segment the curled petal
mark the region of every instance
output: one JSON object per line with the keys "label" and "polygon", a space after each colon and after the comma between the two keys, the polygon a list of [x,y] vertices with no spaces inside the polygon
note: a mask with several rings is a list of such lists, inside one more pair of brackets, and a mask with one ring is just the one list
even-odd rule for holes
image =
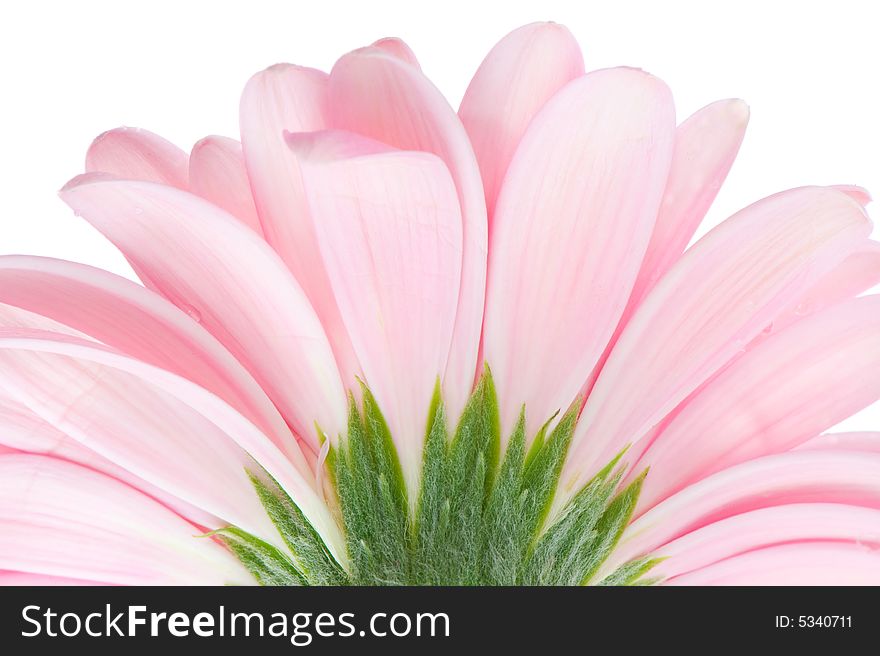
{"label": "curled petal", "polygon": [[[397,151],[351,157],[327,157],[332,147],[317,148],[308,136],[307,148],[318,157],[301,156],[305,184],[322,254],[337,300],[367,382],[388,420],[412,500],[416,499],[429,408],[437,380],[442,377],[448,357],[460,281],[462,241],[461,218],[455,187],[443,161],[431,154]],[[294,150],[301,147],[295,135],[290,140]],[[334,141],[340,136],[332,134],[325,137]]]}
{"label": "curled petal", "polygon": [[358,133],[399,149],[432,152],[445,161],[456,187],[462,216],[463,249],[461,281],[452,346],[445,376],[448,383],[447,404],[450,416],[458,417],[474,384],[484,301],[487,248],[487,226],[485,204],[478,165],[466,133],[459,119],[441,94],[417,68],[376,46],[355,51],[342,57],[333,67],[328,86],[330,127]]}

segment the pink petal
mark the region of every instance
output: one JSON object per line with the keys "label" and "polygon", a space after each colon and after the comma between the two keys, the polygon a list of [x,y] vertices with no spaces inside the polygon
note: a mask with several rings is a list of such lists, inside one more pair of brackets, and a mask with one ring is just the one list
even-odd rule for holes
{"label": "pink petal", "polygon": [[328,88],[330,126],[355,132],[404,150],[420,150],[436,154],[447,164],[457,189],[463,222],[462,284],[459,295],[452,346],[445,378],[448,382],[446,401],[450,416],[457,417],[470,393],[476,374],[476,364],[484,303],[487,248],[487,229],[484,197],[477,163],[466,133],[459,119],[440,93],[418,69],[379,48],[372,47],[356,51],[341,58],[331,72]]}
{"label": "pink petal", "polygon": [[470,138],[480,167],[491,228],[496,199],[509,164],[519,143],[532,119],[552,96],[569,82],[584,73],[583,57],[575,39],[565,27],[554,23],[534,23],[514,30],[492,48],[473,77],[460,106],[459,116]]}
{"label": "pink petal", "polygon": [[762,508],[803,503],[833,503],[860,506],[880,510],[880,454],[856,452],[814,450],[810,451],[795,451],[751,460],[714,474],[672,495],[646,512],[627,527],[619,544],[602,569],[605,574],[632,558],[652,553],[664,545],[685,534],[728,517]]}
{"label": "pink petal", "polygon": [[374,42],[372,46],[382,50],[421,71],[417,58],[411,48],[401,39],[394,37],[386,37]]}
{"label": "pink petal", "polygon": [[208,136],[196,143],[192,150],[189,160],[189,180],[190,190],[238,218],[258,234],[263,234],[252,195],[241,144],[233,139],[220,136]]}
{"label": "pink petal", "polygon": [[254,75],[246,86],[241,99],[240,116],[243,152],[256,206],[266,239],[280,255],[304,291],[322,324],[334,353],[343,384],[348,388],[356,385],[356,377],[360,371],[349,337],[342,322],[318,248],[313,222],[307,207],[299,162],[284,140],[284,132],[309,132],[326,128],[327,101],[326,97],[327,75],[316,70],[288,65],[276,65]]}
{"label": "pink petal", "polygon": [[880,283],[880,243],[871,240],[867,240],[838,265],[823,276],[797,299],[774,322],[774,328],[780,328],[839,302],[856,296]]}
{"label": "pink petal", "polygon": [[324,331],[298,284],[272,249],[251,230],[220,209],[195,196],[167,187],[149,183],[91,179],[77,178],[61,191],[62,199],[108,237],[160,287],[163,293],[218,338],[250,371],[300,437],[310,443],[316,453],[320,445],[315,423],[334,440],[346,426],[346,402],[339,375]]}
{"label": "pink petal", "polygon": [[512,161],[498,200],[492,237],[483,344],[485,360],[492,369],[499,394],[503,433],[510,432],[525,402],[528,434],[532,435],[555,412],[571,404],[603,350],[623,310],[649,238],[672,157],[674,110],[668,88],[658,79],[635,69],[606,69],[577,79],[551,99],[530,125]]}
{"label": "pink petal", "polygon": [[11,571],[2,571],[0,574],[0,586],[25,586],[29,587],[38,586],[81,586],[106,585],[98,582],[39,574]]}
{"label": "pink petal", "polygon": [[853,185],[835,185],[832,187],[845,193],[864,206],[868,205],[873,200],[869,192],[865,189],[859,186]]}
{"label": "pink petal", "polygon": [[664,559],[651,570],[651,575],[666,578],[676,577],[747,552],[793,542],[834,541],[840,543],[855,544],[874,549],[880,548],[880,511],[870,508],[837,504],[805,503],[764,508],[734,516],[705,526],[668,543],[653,554]]}
{"label": "pink petal", "polygon": [[[388,422],[413,502],[417,497],[424,438],[428,424],[428,411],[436,384],[446,368],[460,283],[462,230],[461,216],[454,184],[443,162],[432,154],[396,151],[357,157],[312,159],[300,150],[303,174],[321,249],[334,292],[364,375]],[[295,151],[300,147],[295,135],[290,140]],[[331,134],[327,138],[334,141],[341,137]]]}
{"label": "pink petal", "polygon": [[634,466],[634,470],[651,469],[642,489],[637,512],[642,512],[676,491],[712,473],[746,460],[787,450],[829,428],[880,398],[880,295],[853,300],[805,319],[771,337],[741,357],[703,388],[672,420]]}
{"label": "pink petal", "polygon": [[853,451],[880,452],[880,432],[852,432],[850,433],[832,433],[820,435],[798,445],[794,450],[798,451],[809,450],[834,450]]}
{"label": "pink petal", "polygon": [[118,178],[156,182],[184,189],[188,188],[188,156],[183,150],[159,136],[143,129],[123,127],[111,130],[98,136],[91,145],[86,155],[86,172],[106,172]]}
{"label": "pink petal", "polygon": [[718,226],[695,244],[653,289],[623,331],[595,385],[581,415],[563,475],[564,485],[557,506],[599,468],[629,444],[638,440],[768,326],[795,299],[862,244],[871,227],[862,207],[843,193],[825,188],[806,187],[777,194],[749,206]]}
{"label": "pink petal", "polygon": [[669,581],[671,585],[762,585],[771,586],[794,585],[880,585],[880,554],[857,545],[820,542],[807,542],[772,547],[742,554]]}
{"label": "pink petal", "polygon": [[254,425],[213,394],[183,378],[97,345],[45,333],[19,331],[16,335],[0,338],[0,387],[48,423],[127,470],[187,502],[270,541],[280,541],[254,491],[246,470],[266,469],[288,493],[337,556],[344,559],[339,530],[318,491]]}
{"label": "pink petal", "polygon": [[130,585],[213,585],[254,583],[252,579],[228,551],[210,539],[198,537],[199,529],[140,492],[116,480],[78,465],[47,457],[31,455],[5,455],[0,460],[0,568],[48,576]]}
{"label": "pink petal", "polygon": [[[253,378],[232,355],[203,328],[170,302],[134,283],[99,269],[80,264],[47,258],[24,256],[2,256],[0,260],[0,301],[49,318],[131,356],[185,377],[215,393],[254,422],[305,472],[309,469],[287,426],[277,410]],[[26,326],[57,331],[57,327],[29,321]]]}
{"label": "pink petal", "polygon": [[623,320],[626,321],[653,285],[680,257],[704,217],[731,168],[742,142],[749,119],[749,108],[743,101],[736,99],[716,101],[693,114],[677,128],[673,161],[656,224]]}
{"label": "pink petal", "polygon": [[86,447],[41,419],[26,407],[10,397],[4,391],[0,393],[0,452],[20,452],[52,456],[88,467],[124,482],[156,499],[185,518],[201,526],[217,529],[225,525],[221,520],[199,508],[187,503],[140,478]]}

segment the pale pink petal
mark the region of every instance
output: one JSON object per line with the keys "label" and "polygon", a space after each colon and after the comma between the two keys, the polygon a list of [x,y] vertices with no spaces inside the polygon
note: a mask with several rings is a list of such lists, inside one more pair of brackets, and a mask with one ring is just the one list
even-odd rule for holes
{"label": "pale pink petal", "polygon": [[476,365],[483,311],[487,249],[487,228],[485,204],[478,166],[467,135],[459,119],[442,95],[419,70],[380,48],[373,47],[359,50],[344,56],[333,67],[328,86],[330,127],[356,132],[403,150],[420,150],[436,154],[447,164],[457,189],[463,222],[462,282],[458,302],[452,346],[445,378],[448,382],[446,402],[451,417],[457,417],[470,393],[476,374]]}
{"label": "pale pink petal", "polygon": [[483,345],[485,359],[493,373],[501,406],[502,430],[506,438],[525,402],[527,431],[530,436],[555,412],[571,404],[603,350],[622,313],[650,235],[671,160],[675,123],[672,99],[667,87],[655,77],[634,69],[607,69],[578,78],[551,99],[530,125],[512,161],[499,196],[491,244]]}
{"label": "pale pink petal", "polygon": [[262,235],[262,229],[253,198],[240,143],[233,139],[220,136],[208,136],[196,143],[191,152],[189,160],[189,187],[192,192],[206,199],[239,219],[258,234]]}
{"label": "pale pink petal", "polygon": [[678,260],[708,210],[732,165],[742,141],[750,112],[744,102],[735,99],[716,101],[700,110],[677,127],[674,154],[661,205],[648,247],[631,294],[614,334],[609,341],[602,356],[583,387],[584,396],[588,394],[624,328],[647,293],[661,276]]}
{"label": "pale pink petal", "polygon": [[470,138],[480,167],[491,231],[495,204],[505,174],[516,149],[531,120],[551,97],[570,81],[584,74],[583,56],[574,37],[564,26],[553,23],[533,23],[514,30],[492,48],[476,72],[464,96],[459,111],[459,116]]}
{"label": "pale pink petal", "polygon": [[[297,136],[291,136],[291,147],[299,151],[311,213],[315,220],[321,251],[336,297],[366,380],[389,424],[413,503],[417,498],[423,446],[428,424],[428,411],[436,384],[443,374],[449,353],[460,282],[462,230],[461,216],[454,184],[443,162],[431,154],[399,151],[356,157],[310,159],[299,147]],[[308,152],[316,152],[315,146],[308,142]],[[327,135],[335,141],[340,135]]]}
{"label": "pale pink petal", "polygon": [[653,285],[681,256],[716,196],[734,161],[744,137],[749,118],[749,108],[743,101],[736,99],[716,101],[698,111],[682,123],[676,130],[675,149],[669,176],[653,233],[622,323],[626,321]]}
{"label": "pale pink petal", "polygon": [[144,129],[122,127],[111,130],[102,134],[95,139],[88,150],[86,158],[86,171],[108,173],[118,178],[156,182],[184,189],[188,188],[188,155],[181,149],[159,136]]}
{"label": "pale pink petal", "polygon": [[326,74],[317,70],[282,64],[269,68],[253,76],[245,87],[241,100],[240,119],[243,152],[258,214],[266,239],[280,255],[301,286],[323,326],[333,350],[343,383],[347,388],[356,387],[356,377],[360,371],[349,337],[342,322],[318,248],[313,223],[306,204],[299,162],[284,140],[284,132],[309,132],[327,128]]}
{"label": "pale pink petal", "polygon": [[248,368],[300,437],[319,450],[316,424],[334,440],[346,426],[346,402],[339,375],[326,335],[299,285],[266,242],[226,212],[196,196],[164,186],[142,182],[95,180],[77,178],[61,191],[62,198],[143,269],[168,298],[202,324]]}
{"label": "pale pink petal", "polygon": [[375,41],[372,46],[380,49],[394,56],[421,71],[417,58],[411,48],[401,39],[394,37],[387,37]]}
{"label": "pale pink petal", "polygon": [[650,467],[650,475],[645,479],[636,513],[642,512],[678,490],[712,473],[746,460],[787,450],[829,428],[880,398],[880,296],[872,296],[849,301],[805,319],[772,336],[737,360],[709,383],[674,417],[634,466],[634,472]]}
{"label": "pale pink petal", "polygon": [[862,187],[854,185],[833,185],[834,188],[845,193],[864,206],[865,206],[871,203],[873,199],[868,191]]}
{"label": "pale pink petal", "polygon": [[154,498],[187,519],[201,526],[219,529],[225,524],[216,517],[193,505],[185,502],[128,471],[88,448],[43,420],[2,390],[0,394],[0,451],[29,453],[52,456],[86,466],[124,482]]}
{"label": "pale pink petal", "polygon": [[848,433],[830,433],[817,436],[795,447],[795,451],[812,450],[834,450],[851,451],[880,452],[880,432],[852,432]]}
{"label": "pale pink petal", "polygon": [[802,503],[833,503],[860,506],[880,510],[880,454],[859,452],[814,450],[810,451],[796,451],[755,459],[718,472],[672,495],[645,513],[626,528],[619,544],[602,568],[604,575],[633,558],[651,553],[680,536],[728,517],[762,508]]}
{"label": "pale pink petal", "polygon": [[13,571],[0,571],[0,586],[22,586],[26,587],[43,586],[84,586],[107,585],[99,582],[47,575]]}
{"label": "pale pink petal", "polygon": [[863,208],[846,194],[826,188],[806,187],[777,194],[749,206],[715,228],[685,253],[676,265],[657,283],[621,334],[587,401],[574,436],[557,505],[576,491],[591,475],[628,445],[642,438],[672,410],[742,350],[796,299],[862,244],[871,227]]}
{"label": "pale pink petal", "polygon": [[765,508],[733,516],[705,526],[674,540],[655,551],[653,555],[663,559],[650,571],[650,575],[666,579],[684,574],[750,551],[793,542],[830,541],[862,546],[866,549],[880,549],[880,510],[840,504],[805,503]]}
{"label": "pale pink petal", "polygon": [[56,428],[129,471],[185,501],[269,541],[280,541],[253,489],[247,470],[259,474],[262,466],[294,500],[337,557],[344,558],[339,529],[318,492],[261,431],[215,395],[181,377],[103,347],[67,337],[35,332],[21,332],[0,338],[0,388]]}
{"label": "pale pink petal", "polygon": [[672,585],[686,585],[741,586],[745,585],[782,586],[829,585],[833,586],[880,585],[880,553],[857,545],[831,542],[806,542],[771,547],[742,554],[668,581]]}
{"label": "pale pink petal", "polygon": [[[186,377],[218,395],[254,422],[306,472],[308,467],[286,424],[274,406],[253,378],[231,354],[202,327],[184,312],[160,296],[116,275],[81,264],[47,258],[27,256],[2,256],[0,260],[0,301],[49,318],[131,356]],[[58,327],[28,320],[27,327],[58,331]],[[0,314],[0,323],[10,325]]]}
{"label": "pale pink petal", "polygon": [[823,276],[790,305],[774,322],[773,327],[776,330],[846,299],[856,296],[880,283],[880,243],[867,239],[863,245],[853,252],[837,266]]}
{"label": "pale pink petal", "polygon": [[49,576],[130,585],[216,585],[253,583],[253,579],[228,551],[211,539],[197,537],[201,531],[155,501],[125,484],[84,467],[52,458],[33,455],[8,455],[0,457],[0,568]]}
{"label": "pale pink petal", "polygon": [[[40,330],[62,334],[88,341],[98,341],[66,325],[42,315],[16,306],[0,302],[0,328],[23,328]],[[25,257],[29,256],[0,256],[0,264],[9,258]],[[6,288],[0,288],[0,293],[10,291]]]}

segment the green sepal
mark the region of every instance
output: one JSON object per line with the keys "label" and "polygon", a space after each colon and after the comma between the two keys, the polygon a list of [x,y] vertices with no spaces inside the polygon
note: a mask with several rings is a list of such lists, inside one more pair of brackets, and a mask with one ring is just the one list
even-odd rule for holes
{"label": "green sepal", "polygon": [[400,464],[387,425],[370,391],[363,387],[363,406],[361,411],[350,396],[348,431],[330,460],[346,531],[346,539],[351,565],[351,583],[363,585],[403,585],[409,581],[410,542],[407,498]]}
{"label": "green sepal", "polygon": [[260,585],[269,586],[299,586],[308,584],[307,580],[288,557],[282,551],[270,544],[236,527],[227,527],[208,534],[218,537],[231,551],[254,577]]}
{"label": "green sepal", "polygon": [[587,584],[618,543],[623,532],[630,520],[637,504],[639,495],[648,470],[645,470],[631,483],[612,500],[599,520],[597,527],[598,537],[591,547],[589,559],[587,561],[582,584]]}
{"label": "green sepal", "polygon": [[422,482],[416,517],[413,582],[422,585],[475,585],[480,583],[483,540],[481,534],[484,509],[497,465],[500,440],[500,422],[496,392],[490,371],[486,369],[464,410],[453,438],[449,442],[444,409],[437,386],[432,404],[433,413],[428,428],[422,472]]}
{"label": "green sepal", "polygon": [[549,515],[578,418],[579,400],[551,428],[552,416],[529,442],[523,407],[502,459],[500,455],[500,420],[495,386],[487,367],[466,406],[451,437],[438,380],[427,417],[419,495],[410,499],[392,437],[372,392],[364,386],[360,408],[350,394],[348,430],[326,457],[329,479],[334,486],[348,555],[347,571],[341,567],[293,501],[266,472],[251,476],[256,492],[289,549],[289,554],[235,528],[224,530],[223,539],[262,584],[445,585],[642,585],[657,582],[646,575],[658,561],[648,556],[626,563],[600,581],[592,580],[617,543],[633,514],[645,473],[620,490],[625,467],[619,465],[625,449],[555,514]]}
{"label": "green sepal", "polygon": [[262,477],[248,472],[259,498],[271,520],[278,530],[290,552],[290,558],[307,584],[312,585],[344,585],[349,577],[329,551],[324,542],[290,497],[268,473],[264,471]]}
{"label": "green sepal", "polygon": [[663,560],[663,558],[648,557],[643,557],[628,561],[620,566],[607,576],[597,583],[597,585],[606,586],[639,585],[652,585],[660,581],[656,578],[641,578],[657,564]]}

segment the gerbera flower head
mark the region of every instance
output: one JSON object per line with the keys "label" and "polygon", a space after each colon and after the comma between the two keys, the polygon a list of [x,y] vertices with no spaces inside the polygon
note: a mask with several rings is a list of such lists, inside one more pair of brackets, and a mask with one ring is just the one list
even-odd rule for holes
{"label": "gerbera flower head", "polygon": [[86,155],[86,171],[62,188],[61,198],[122,251],[142,285],[81,264],[23,255],[0,257],[0,566],[7,582],[380,584],[880,583],[880,438],[874,433],[823,435],[824,431],[880,397],[880,298],[858,295],[880,281],[880,249],[869,238],[868,193],[854,186],[797,188],[756,201],[687,247],[734,161],[750,115],[742,100],[718,100],[677,124],[671,91],[656,76],[628,67],[585,72],[580,49],[568,29],[544,22],[516,29],[492,49],[477,71],[457,113],[425,76],[411,50],[399,39],[384,39],[343,56],[328,73],[281,63],[254,75],[241,98],[241,140],[206,136],[188,154],[149,131],[121,128],[98,136]]}

